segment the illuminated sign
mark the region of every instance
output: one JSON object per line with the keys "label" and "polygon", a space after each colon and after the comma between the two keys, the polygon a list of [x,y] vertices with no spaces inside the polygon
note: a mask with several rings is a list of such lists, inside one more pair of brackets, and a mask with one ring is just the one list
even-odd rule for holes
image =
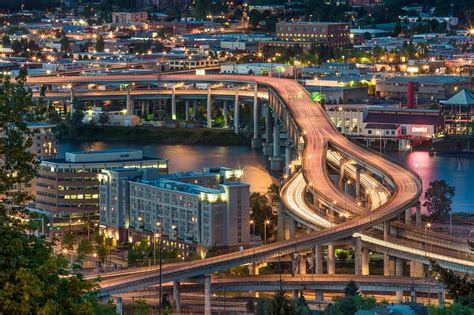
{"label": "illuminated sign", "polygon": [[418,127],[414,126],[416,127],[412,127],[412,132],[417,133],[426,133],[428,132],[428,128],[426,127]]}
{"label": "illuminated sign", "polygon": [[321,93],[317,92],[315,92],[311,93],[311,97],[310,95],[311,100],[320,102],[321,100]]}
{"label": "illuminated sign", "polygon": [[205,69],[196,69],[196,75],[205,75]]}

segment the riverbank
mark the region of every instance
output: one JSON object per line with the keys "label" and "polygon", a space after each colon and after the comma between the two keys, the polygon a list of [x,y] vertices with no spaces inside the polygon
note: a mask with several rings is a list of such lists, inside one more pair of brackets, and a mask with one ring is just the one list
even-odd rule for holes
{"label": "riverbank", "polygon": [[418,144],[413,146],[413,149],[419,151],[428,151],[433,150],[438,152],[447,151],[461,151],[470,149],[470,151],[474,149],[474,137],[458,137],[448,136],[437,142],[429,142]]}
{"label": "riverbank", "polygon": [[231,130],[200,128],[191,129],[177,128],[136,127],[110,127],[88,126],[81,129],[81,132],[71,135],[66,132],[59,132],[59,138],[62,140],[105,141],[117,141],[152,144],[177,144],[208,145],[231,146],[246,146],[250,145],[250,139],[243,134],[236,134]]}

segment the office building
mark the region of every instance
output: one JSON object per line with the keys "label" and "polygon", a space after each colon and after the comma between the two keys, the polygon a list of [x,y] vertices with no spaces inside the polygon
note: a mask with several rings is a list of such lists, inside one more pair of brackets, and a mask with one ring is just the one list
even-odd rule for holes
{"label": "office building", "polygon": [[345,23],[319,22],[280,22],[276,24],[276,29],[277,41],[271,41],[260,43],[263,45],[286,47],[292,47],[297,45],[306,50],[313,48],[320,48],[324,47],[329,48],[345,48],[350,46],[350,29],[349,24]]}
{"label": "office building", "polygon": [[422,103],[447,99],[463,89],[472,89],[472,77],[463,76],[421,75],[419,76],[404,76],[394,77],[381,81],[377,81],[376,86],[376,93],[378,97],[385,97],[403,100],[407,100],[409,93],[409,85],[411,84],[415,86],[414,97],[417,103]]}
{"label": "office building", "polygon": [[113,12],[112,15],[112,22],[115,23],[121,24],[134,23],[146,23],[148,20],[148,13],[144,11],[142,12]]}
{"label": "office building", "polygon": [[66,153],[65,158],[45,159],[41,161],[36,181],[36,208],[53,213],[58,217],[80,217],[97,215],[99,208],[99,188],[98,175],[103,169],[114,168],[146,168],[157,169],[162,173],[166,173],[168,168],[166,159],[144,156],[141,151],[128,149],[118,149],[114,150],[70,152]]}
{"label": "office building", "polygon": [[199,172],[187,172],[164,175],[149,169],[116,169],[104,170],[100,175],[100,229],[121,243],[135,241],[158,233],[166,241],[166,245],[188,254],[196,252],[198,247],[208,248],[216,246],[239,246],[248,244],[250,240],[249,223],[249,185],[240,183],[241,171],[224,168],[209,168]]}
{"label": "office building", "polygon": [[474,122],[474,93],[468,90],[463,89],[449,99],[441,102],[443,115],[445,120],[445,128],[447,134],[464,135],[472,135]]}

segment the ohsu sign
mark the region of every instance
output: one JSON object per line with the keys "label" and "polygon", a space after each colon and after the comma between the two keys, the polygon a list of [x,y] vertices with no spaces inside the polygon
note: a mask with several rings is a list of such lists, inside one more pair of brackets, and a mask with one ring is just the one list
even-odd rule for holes
{"label": "ohsu sign", "polygon": [[417,133],[426,133],[428,132],[428,128],[426,127],[419,127],[415,126],[413,127],[412,128],[412,132]]}

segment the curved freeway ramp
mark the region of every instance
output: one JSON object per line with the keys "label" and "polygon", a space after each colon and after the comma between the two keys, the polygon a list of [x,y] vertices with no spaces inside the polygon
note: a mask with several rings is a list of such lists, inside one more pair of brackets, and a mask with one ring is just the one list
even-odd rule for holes
{"label": "curved freeway ramp", "polygon": [[[346,203],[346,207],[359,215],[354,218],[341,224],[299,238],[211,258],[169,266],[164,266],[162,272],[163,282],[194,277],[239,265],[259,261],[308,249],[347,237],[388,220],[392,219],[418,201],[422,190],[421,181],[414,173],[388,160],[349,141],[336,130],[320,105],[311,100],[306,90],[295,81],[286,79],[232,75],[160,75],[159,80],[170,81],[236,83],[240,84],[261,85],[266,87],[281,99],[304,140],[304,149],[302,153],[302,166],[304,181],[298,176],[292,177],[282,189],[282,200],[290,212],[298,213],[299,203],[291,201],[300,198],[296,195],[307,186],[319,198],[340,205]],[[353,201],[348,201],[332,182],[327,173],[326,162],[327,151],[329,147],[336,149],[352,159],[357,163],[377,170],[394,185],[394,190],[387,202],[370,212],[360,206]],[[158,267],[147,271],[131,274],[127,272],[102,282],[101,294],[106,295],[141,289],[159,283]],[[81,83],[93,81],[102,82],[152,82],[157,80],[157,76],[132,76],[71,77],[33,78],[27,83],[36,84]]]}

